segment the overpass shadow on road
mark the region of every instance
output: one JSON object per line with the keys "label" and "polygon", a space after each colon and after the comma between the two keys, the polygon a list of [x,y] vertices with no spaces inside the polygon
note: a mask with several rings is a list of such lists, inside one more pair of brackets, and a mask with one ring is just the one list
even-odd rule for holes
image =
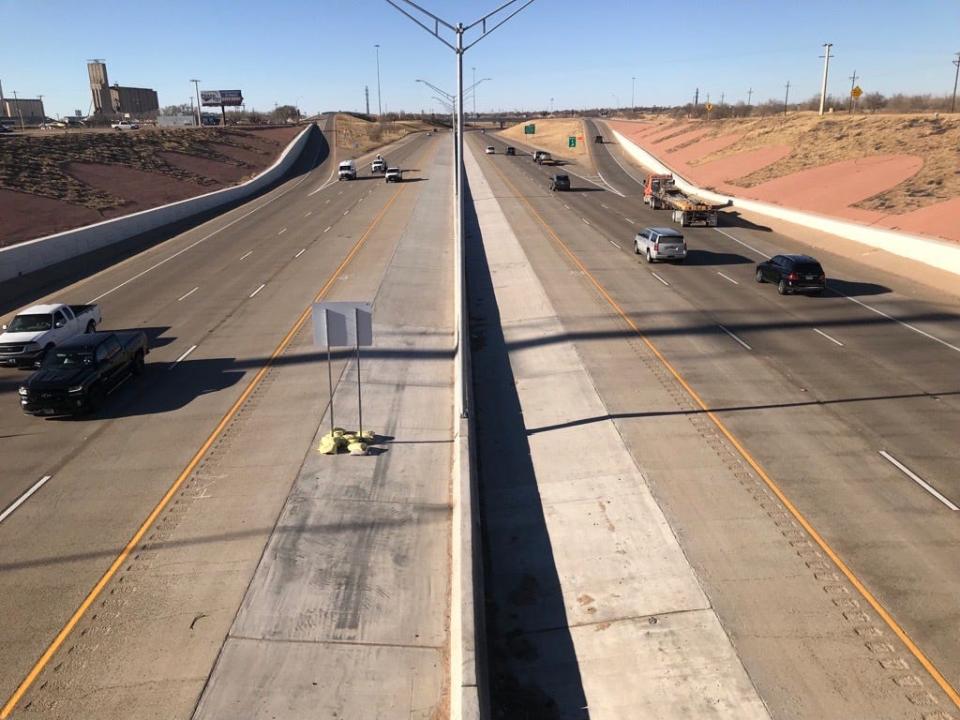
{"label": "overpass shadow on road", "polygon": [[[524,720],[589,718],[575,649],[570,635],[563,597],[528,444],[527,433],[510,363],[485,251],[472,203],[468,200],[465,220],[467,279],[471,346],[473,351],[474,411],[484,558],[486,665],[489,675],[491,717]],[[481,653],[477,661],[479,666],[485,659]]]}

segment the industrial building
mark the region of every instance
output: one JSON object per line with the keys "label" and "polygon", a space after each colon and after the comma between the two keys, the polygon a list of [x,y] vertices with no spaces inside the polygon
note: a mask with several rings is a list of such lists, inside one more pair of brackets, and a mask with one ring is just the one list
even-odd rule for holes
{"label": "industrial building", "polygon": [[11,120],[18,122],[22,121],[26,125],[35,125],[44,121],[45,117],[42,99],[36,99],[18,98],[16,99],[3,97],[0,101],[0,115]]}
{"label": "industrial building", "polygon": [[121,86],[117,84],[110,86],[105,62],[99,59],[88,62],[88,73],[92,95],[93,115],[103,117],[124,116],[128,115],[139,119],[156,117],[160,108],[156,91],[148,88]]}

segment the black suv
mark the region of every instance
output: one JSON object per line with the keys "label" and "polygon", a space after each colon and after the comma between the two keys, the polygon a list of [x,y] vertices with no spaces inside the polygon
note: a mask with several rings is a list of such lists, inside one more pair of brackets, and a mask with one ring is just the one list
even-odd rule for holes
{"label": "black suv", "polygon": [[569,191],[571,187],[569,176],[560,174],[552,176],[550,184],[550,190],[555,191]]}
{"label": "black suv", "polygon": [[778,292],[782,295],[798,292],[808,292],[814,294],[820,294],[826,287],[826,277],[822,267],[818,261],[810,256],[793,254],[789,255],[778,255],[757,265],[755,278],[758,283],[771,282],[777,284]]}
{"label": "black suv", "polygon": [[507,146],[505,151],[505,155],[515,156],[516,152],[514,146]]}

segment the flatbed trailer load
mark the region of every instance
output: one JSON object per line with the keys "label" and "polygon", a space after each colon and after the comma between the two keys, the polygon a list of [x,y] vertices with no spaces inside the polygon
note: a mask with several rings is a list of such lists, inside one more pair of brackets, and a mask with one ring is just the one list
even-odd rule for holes
{"label": "flatbed trailer load", "polygon": [[672,220],[683,226],[700,224],[710,227],[717,227],[718,217],[717,210],[727,205],[715,205],[695,196],[686,193],[676,186],[673,176],[669,174],[648,175],[645,182],[643,201],[653,209],[668,209],[672,211]]}

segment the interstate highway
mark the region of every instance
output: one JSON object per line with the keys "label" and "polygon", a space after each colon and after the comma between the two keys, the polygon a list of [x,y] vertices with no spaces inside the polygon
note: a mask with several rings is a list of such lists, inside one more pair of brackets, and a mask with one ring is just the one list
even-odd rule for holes
{"label": "interstate highway", "polygon": [[[645,265],[632,251],[633,234],[642,226],[673,225],[667,211],[652,211],[642,204],[639,174],[604,145],[593,148],[600,178],[571,177],[574,192],[549,192],[549,175],[569,168],[537,167],[526,153],[504,156],[505,142],[490,134],[469,138],[488,180],[493,184],[509,218],[609,410],[654,489],[765,701],[788,716],[823,717],[896,716],[886,697],[898,685],[870,679],[902,663],[924,677],[923,687],[948,707],[953,704],[883,620],[785,511],[724,433],[712,423],[625,320],[633,322],[822,537],[954,688],[960,683],[960,565],[956,560],[960,542],[960,446],[960,303],[903,278],[866,267],[840,255],[807,248],[799,240],[739,221],[712,228],[685,228],[691,256],[685,263]],[[826,268],[831,290],[822,297],[779,296],[773,286],[754,283],[754,263],[771,254],[806,251],[817,256]],[[712,473],[706,460],[690,465],[691,427],[722,462]],[[674,406],[652,410],[643,398],[651,379],[660,379]],[[810,637],[832,638],[826,650],[806,641]],[[607,418],[569,418],[584,427]],[[483,155],[485,144],[494,144],[496,155]],[[842,674],[844,689],[839,693],[833,678]],[[895,664],[883,652],[903,654]],[[588,120],[586,138],[597,134]]]}
{"label": "interstate highway", "polygon": [[[380,151],[407,170],[408,182],[392,186],[369,176],[365,156],[358,159],[361,180],[336,183],[336,157],[319,138],[304,153],[309,165],[269,193],[54,295],[65,302],[100,302],[104,329],[143,329],[152,344],[146,374],[121,386],[98,416],[77,421],[45,420],[22,415],[16,397],[22,371],[3,370],[0,376],[0,436],[4,466],[0,488],[0,508],[10,508],[44,477],[50,479],[0,522],[0,613],[3,617],[1,685],[5,699],[15,691],[128,542],[199,449],[208,449],[197,470],[143,539],[161,546],[198,502],[205,510],[194,516],[189,539],[167,545],[178,557],[158,561],[156,549],[132,552],[30,686],[18,707],[90,717],[147,717],[161,691],[164,717],[189,717],[327,403],[326,374],[312,345],[310,319],[249,395],[247,389],[321,288],[334,299],[372,299],[427,177],[426,163],[440,151],[441,139],[418,134]],[[236,410],[213,442],[207,440],[232,408]],[[346,362],[340,359],[333,368],[336,377]]]}

